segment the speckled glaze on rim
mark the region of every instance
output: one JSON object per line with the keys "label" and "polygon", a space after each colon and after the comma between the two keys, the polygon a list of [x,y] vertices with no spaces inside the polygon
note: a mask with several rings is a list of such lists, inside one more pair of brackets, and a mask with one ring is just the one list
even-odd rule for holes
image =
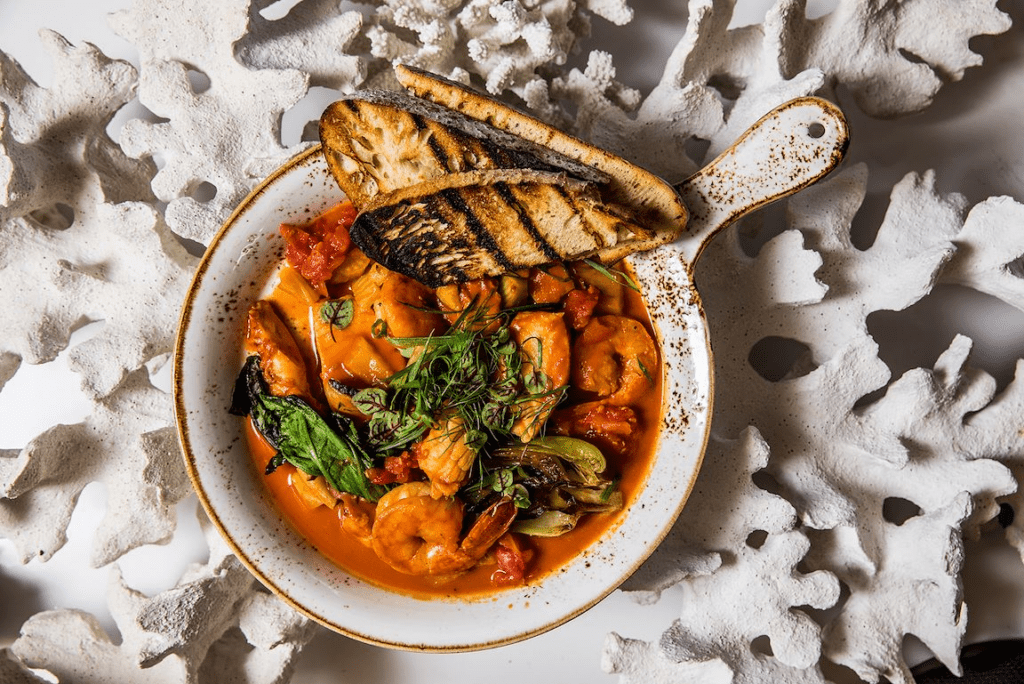
{"label": "speckled glaze on rim", "polygon": [[243,421],[227,412],[239,363],[247,307],[257,298],[282,257],[283,246],[277,231],[280,222],[304,222],[343,198],[316,147],[287,162],[242,202],[209,245],[184,302],[173,363],[174,409],[187,471],[204,509],[236,555],[257,579],[292,607],[328,628],[366,642],[399,649],[446,652],[475,650],[509,644],[552,629],[587,610],[620,585],[649,556],[671,528],[692,489],[706,444],[711,410],[712,363],[701,303],[690,279],[690,266],[678,246],[670,245],[631,258],[662,349],[664,385],[663,424],[652,469],[632,505],[613,528],[571,562],[532,585],[474,599],[419,599],[382,589],[355,578],[323,557],[280,517],[261,484],[247,452]]}

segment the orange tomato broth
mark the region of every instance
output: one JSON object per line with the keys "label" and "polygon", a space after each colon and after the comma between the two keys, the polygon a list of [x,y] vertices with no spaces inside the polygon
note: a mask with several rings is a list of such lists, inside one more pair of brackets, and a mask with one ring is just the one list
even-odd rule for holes
{"label": "orange tomato broth", "polygon": [[[623,494],[624,506],[617,512],[587,514],[581,517],[574,529],[558,537],[539,537],[516,535],[521,547],[530,553],[524,583],[495,584],[490,577],[498,569],[491,552],[474,568],[455,576],[436,577],[408,575],[397,571],[376,556],[373,550],[342,529],[339,514],[342,506],[332,509],[322,505],[312,508],[288,482],[299,470],[286,463],[267,476],[264,472],[275,451],[257,432],[248,418],[246,436],[253,463],[280,513],[307,542],[332,562],[362,580],[389,590],[421,598],[481,597],[539,582],[546,575],[556,571],[581,553],[617,524],[642,487],[653,461],[661,422],[662,374],[659,369],[651,373],[654,385],[641,401],[629,405],[637,414],[639,437],[626,457],[605,453],[609,472],[618,476],[617,486]],[[280,283],[268,297],[293,333],[306,357],[311,379],[320,377],[310,324],[309,304],[286,292]],[[624,314],[643,323],[653,339],[657,340],[640,293],[624,287]],[[586,400],[570,388],[568,405]],[[623,263],[616,267],[630,273]],[[662,362],[659,346],[659,367]]]}

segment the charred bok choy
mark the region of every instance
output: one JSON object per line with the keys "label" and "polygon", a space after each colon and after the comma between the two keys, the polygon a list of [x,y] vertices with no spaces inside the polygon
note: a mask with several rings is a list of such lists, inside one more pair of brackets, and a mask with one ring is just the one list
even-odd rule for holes
{"label": "charred bok choy", "polygon": [[569,437],[549,436],[535,439],[526,444],[504,446],[492,450],[481,462],[483,476],[478,484],[469,488],[467,498],[482,504],[490,500],[495,494],[511,496],[519,501],[528,501],[513,527],[513,531],[532,536],[558,536],[571,530],[585,513],[611,512],[622,508],[623,498],[615,480],[603,478],[606,461],[600,449],[586,441]]}

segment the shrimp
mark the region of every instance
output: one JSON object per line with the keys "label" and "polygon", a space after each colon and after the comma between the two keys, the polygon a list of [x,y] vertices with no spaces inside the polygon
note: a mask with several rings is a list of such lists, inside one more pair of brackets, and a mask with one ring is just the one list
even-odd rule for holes
{"label": "shrimp", "polygon": [[[260,299],[248,311],[246,334],[246,345],[249,351],[259,355],[262,369],[270,393],[276,396],[296,395],[307,401],[316,409],[320,409],[320,401],[313,396],[304,360],[295,339],[270,302]],[[310,478],[299,470],[289,477],[289,484],[308,508],[315,508],[321,505],[333,507],[337,499],[337,495],[320,476]]]}
{"label": "shrimp", "polygon": [[426,337],[445,328],[445,321],[440,314],[425,311],[433,301],[431,289],[408,277],[385,269],[377,264],[372,267],[384,270],[384,274],[373,308],[378,317],[386,323],[388,336],[400,338],[409,337]]}
{"label": "shrimp", "polygon": [[372,548],[380,559],[399,572],[414,575],[450,575],[468,570],[476,564],[508,529],[515,517],[517,510],[511,499],[505,496],[482,513],[460,541],[464,512],[462,502],[454,498],[435,499],[430,494],[430,484],[423,482],[411,482],[392,489],[378,501],[375,520],[372,527]]}
{"label": "shrimp", "polygon": [[276,396],[298,395],[307,400],[311,399],[311,392],[305,363],[300,350],[290,331],[269,302],[264,300],[259,300],[249,308],[246,331],[246,346],[249,351],[259,355],[262,368],[270,393]]}
{"label": "shrimp", "polygon": [[341,493],[339,501],[340,505],[337,506],[337,513],[340,520],[342,529],[365,546],[372,546],[372,529],[374,518],[373,504],[347,493]]}
{"label": "shrimp", "polygon": [[568,332],[562,314],[539,311],[524,311],[517,314],[510,324],[510,330],[523,358],[522,373],[523,380],[529,393],[540,396],[528,399],[517,405],[517,416],[513,424],[512,432],[524,442],[530,442],[537,434],[561,397],[561,389],[567,384],[570,373],[570,345]]}
{"label": "shrimp", "polygon": [[288,483],[307,508],[313,509],[323,505],[333,509],[338,500],[339,493],[331,488],[323,477],[317,476],[312,477],[296,468],[288,477]]}
{"label": "shrimp", "polygon": [[650,335],[640,322],[631,318],[615,315],[604,315],[593,318],[584,328],[574,344],[572,376],[574,384],[581,389],[595,393],[612,405],[626,405],[634,402],[651,390],[658,362],[656,346]]}
{"label": "shrimp", "polygon": [[418,462],[419,468],[427,475],[431,485],[431,495],[438,499],[455,494],[468,477],[476,456],[476,451],[468,446],[466,439],[466,432],[463,420],[456,413],[442,420],[441,426],[432,428],[424,439],[413,446],[412,451]]}

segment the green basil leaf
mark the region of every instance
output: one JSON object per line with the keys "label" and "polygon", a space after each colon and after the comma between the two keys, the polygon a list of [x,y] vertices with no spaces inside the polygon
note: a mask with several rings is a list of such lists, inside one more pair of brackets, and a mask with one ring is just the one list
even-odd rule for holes
{"label": "green basil leaf", "polygon": [[343,416],[333,416],[334,427],[304,400],[298,396],[275,397],[268,392],[260,370],[258,357],[252,356],[247,360],[239,382],[248,387],[250,412],[254,426],[278,453],[271,462],[277,467],[282,459],[310,476],[323,476],[329,485],[337,491],[350,493],[376,502],[385,492],[387,488],[370,483],[365,474],[366,469],[373,465],[373,458],[362,446],[354,425]]}
{"label": "green basil leaf", "polygon": [[337,431],[301,398],[294,396],[282,397],[265,396],[261,400],[264,406],[276,414],[278,425],[276,432],[277,442],[276,447],[284,459],[310,476],[323,476],[331,487],[341,492],[347,492],[375,502],[386,490],[369,482],[365,475],[366,469],[372,466],[372,458],[358,445],[358,437],[353,428],[341,433]]}

